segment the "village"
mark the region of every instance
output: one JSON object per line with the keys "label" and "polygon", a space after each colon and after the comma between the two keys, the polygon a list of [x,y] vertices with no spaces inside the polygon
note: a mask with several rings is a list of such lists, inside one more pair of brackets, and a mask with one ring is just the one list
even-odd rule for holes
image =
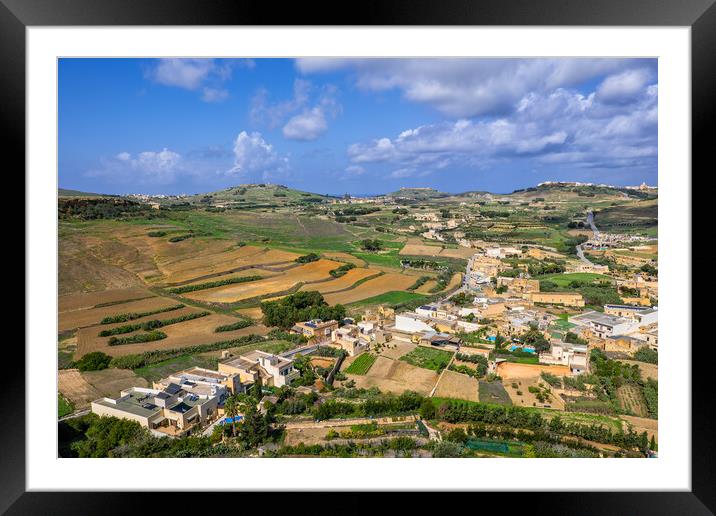
{"label": "village", "polygon": [[[597,403],[600,396],[590,393],[578,379],[592,374],[590,353],[630,360],[642,349],[658,352],[658,278],[644,272],[615,275],[614,280],[623,293],[623,303],[586,307],[583,295],[574,291],[541,291],[540,280],[530,278],[528,267],[514,267],[516,258],[544,260],[563,259],[562,255],[536,247],[521,248],[488,244],[470,257],[461,285],[446,296],[410,310],[395,310],[387,306],[372,307],[337,320],[314,319],[296,322],[288,333],[301,338],[301,346],[280,354],[254,351],[234,356],[223,351],[216,370],[198,367],[177,371],[147,387],[127,387],[116,398],[104,397],[91,403],[93,414],[136,421],[154,435],[173,438],[191,435],[208,435],[241,422],[245,415],[237,409],[236,396],[255,404],[258,412],[264,415],[288,396],[310,396],[319,405],[335,400],[348,389],[369,390],[397,395],[414,392],[427,398],[460,400],[564,411],[565,415]],[[379,424],[372,418],[347,418],[333,425],[317,417],[287,416],[280,419],[287,444],[325,443],[335,439],[342,429],[368,424],[381,436],[380,428],[393,426],[422,428],[426,440],[441,441],[448,429],[431,423],[417,413],[397,418],[383,418]],[[606,267],[573,260],[567,262],[563,278],[581,278],[580,274],[604,274]],[[312,374],[320,370],[315,382],[301,382],[301,373],[306,373],[306,357]],[[270,453],[272,446],[259,446],[258,454]],[[646,409],[638,408],[633,413],[648,417]]]}

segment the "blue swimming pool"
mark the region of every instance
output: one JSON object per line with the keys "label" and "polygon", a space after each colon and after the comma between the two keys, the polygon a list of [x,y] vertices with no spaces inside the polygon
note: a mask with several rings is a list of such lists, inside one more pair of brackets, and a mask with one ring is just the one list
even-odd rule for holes
{"label": "blue swimming pool", "polygon": [[530,353],[535,353],[535,348],[529,347],[524,347],[516,345],[513,345],[509,347],[510,352],[511,351],[519,350]]}

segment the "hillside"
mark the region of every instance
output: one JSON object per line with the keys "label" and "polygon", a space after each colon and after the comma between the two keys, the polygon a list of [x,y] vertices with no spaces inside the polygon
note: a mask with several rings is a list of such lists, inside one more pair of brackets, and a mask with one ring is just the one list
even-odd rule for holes
{"label": "hillside", "polygon": [[98,193],[84,192],[76,190],[60,188],[58,190],[58,197],[118,197],[115,195],[102,194]]}
{"label": "hillside", "polygon": [[302,191],[275,184],[241,184],[223,190],[194,195],[184,198],[183,201],[193,204],[207,204],[228,203],[239,206],[264,205],[284,205],[310,203],[319,203],[332,199],[329,196]]}

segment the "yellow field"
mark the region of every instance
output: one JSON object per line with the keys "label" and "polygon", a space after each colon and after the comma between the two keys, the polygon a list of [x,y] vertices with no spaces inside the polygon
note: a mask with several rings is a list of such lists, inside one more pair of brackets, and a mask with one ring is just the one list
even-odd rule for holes
{"label": "yellow field", "polygon": [[106,303],[112,303],[127,300],[147,298],[155,295],[143,287],[131,287],[124,289],[118,289],[84,293],[62,295],[58,297],[59,306],[58,311],[61,313],[75,310],[92,308],[96,305]]}
{"label": "yellow field", "polygon": [[478,394],[479,383],[477,379],[454,371],[447,370],[443,372],[442,376],[438,383],[434,396],[439,397],[453,398],[462,399],[470,401],[479,401],[479,392]]}
{"label": "yellow field", "polygon": [[391,291],[405,290],[415,283],[415,277],[396,273],[388,273],[374,279],[369,280],[355,288],[340,292],[325,295],[324,297],[327,303],[331,305],[338,304],[347,304]]}
{"label": "yellow field", "polygon": [[357,268],[349,270],[344,276],[328,281],[314,284],[308,284],[301,287],[300,291],[317,291],[323,294],[337,291],[348,288],[358,281],[367,277],[376,275],[380,272],[372,269]]}
{"label": "yellow field", "polygon": [[427,294],[431,292],[429,291],[436,286],[437,282],[434,280],[429,280],[420,287],[414,291],[417,293]]}
{"label": "yellow field", "polygon": [[169,307],[178,304],[177,300],[161,297],[152,297],[146,299],[118,304],[105,307],[77,310],[59,314],[59,331],[69,330],[97,324],[105,317],[122,313],[151,311]]}
{"label": "yellow field", "polygon": [[[176,256],[158,255],[156,260],[163,277],[161,281],[166,284],[174,284],[187,282],[208,275],[226,272],[242,267],[273,264],[280,264],[291,262],[301,255],[275,249],[267,250],[252,246],[245,246],[238,248],[224,247],[224,249],[216,249],[216,243],[201,242],[195,246],[196,254],[189,255],[190,249]],[[177,245],[195,240],[190,239],[169,245]],[[224,241],[221,246],[227,246]]]}
{"label": "yellow field", "polygon": [[268,278],[256,281],[219,287],[188,293],[184,296],[205,302],[222,303],[230,303],[246,299],[282,292],[290,289],[300,282],[307,283],[331,278],[329,271],[339,267],[341,263],[329,260],[322,259],[317,261],[302,265]]}
{"label": "yellow field", "polygon": [[356,257],[350,254],[342,252],[329,252],[327,253],[322,253],[322,256],[328,259],[347,262],[352,263],[358,267],[364,266],[366,264],[363,260]]}
{"label": "yellow field", "polygon": [[[108,342],[111,337],[99,337],[97,333],[111,325],[95,326],[79,330],[77,336],[77,351],[74,358],[79,358],[85,354],[94,351],[101,351],[111,356],[121,356],[149,351],[178,348],[229,340],[251,334],[265,335],[270,330],[262,325],[258,324],[237,330],[228,332],[214,333],[214,329],[218,326],[234,323],[238,319],[224,314],[212,314],[207,316],[174,324],[159,329],[166,334],[167,338],[151,342],[109,346]],[[120,336],[126,336],[134,334],[130,333]],[[191,311],[198,311],[192,307]]]}
{"label": "yellow field", "polygon": [[462,279],[462,273],[458,273],[454,274],[445,290],[449,290],[456,287],[461,283]]}
{"label": "yellow field", "polygon": [[476,250],[474,249],[463,247],[443,249],[441,245],[432,245],[423,243],[420,239],[410,239],[398,254],[405,255],[440,257],[467,259],[475,254]]}

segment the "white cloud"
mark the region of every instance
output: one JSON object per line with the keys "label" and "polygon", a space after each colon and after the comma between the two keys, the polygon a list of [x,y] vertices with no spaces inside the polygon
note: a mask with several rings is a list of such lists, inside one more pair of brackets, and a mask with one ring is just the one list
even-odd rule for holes
{"label": "white cloud", "polygon": [[628,103],[644,93],[645,88],[652,77],[651,72],[647,69],[637,69],[627,70],[621,73],[607,77],[599,86],[596,93],[598,100],[605,103]]}
{"label": "white cloud", "polygon": [[319,106],[312,109],[292,117],[283,128],[283,134],[285,138],[293,140],[309,141],[317,138],[327,130],[328,125],[322,110]]}
{"label": "white cloud", "polygon": [[144,184],[168,184],[173,182],[178,174],[182,172],[183,157],[178,153],[165,148],[160,151],[149,151],[141,152],[134,156],[128,152],[120,152],[110,159],[102,159],[100,168],[89,171],[86,175],[90,177],[110,177],[121,182]]}
{"label": "white cloud", "polygon": [[211,59],[194,59],[171,58],[167,59],[160,59],[145,73],[146,77],[154,82],[165,86],[176,87],[192,91],[202,90],[201,99],[207,102],[219,102],[228,98],[228,91],[220,87],[224,82],[230,79],[232,66],[247,66],[251,69],[251,65],[242,65],[243,61],[228,62]]}
{"label": "white cloud", "polygon": [[440,170],[452,165],[475,167],[501,160],[533,158],[542,163],[568,163],[583,167],[647,166],[655,164],[656,151],[657,97],[654,88],[642,89],[640,95],[626,108],[601,103],[594,93],[587,95],[561,88],[547,94],[529,93],[518,101],[516,110],[510,115],[494,119],[462,119],[435,123],[404,130],[393,138],[384,137],[349,145],[347,149],[348,158],[353,164],[386,163],[399,166],[390,177],[406,177],[411,170],[419,170],[423,173]]}
{"label": "white cloud", "polygon": [[[265,125],[272,129],[283,124],[282,132],[285,138],[292,140],[307,141],[314,140],[324,133],[328,128],[328,118],[334,118],[340,113],[342,108],[336,99],[337,90],[331,85],[326,85],[319,90],[317,95],[313,94],[314,89],[309,81],[297,78],[294,82],[293,95],[291,99],[272,104],[269,100],[269,92],[265,89],[259,90],[252,100],[250,115],[253,122],[258,125]],[[312,96],[316,98],[311,102]]]}
{"label": "white cloud", "polygon": [[282,176],[289,170],[289,162],[288,158],[280,156],[274,149],[272,145],[266,142],[260,133],[256,132],[249,133],[242,131],[237,137],[234,143],[234,166],[226,173],[230,175],[239,175],[245,177],[257,175],[265,179]]}
{"label": "white cloud", "polygon": [[562,87],[571,87],[607,73],[615,73],[637,66],[635,60],[623,59],[462,59],[430,58],[410,59],[347,59],[304,58],[296,60],[296,68],[303,74],[323,73],[342,69],[352,71],[355,84],[363,90],[374,91],[399,90],[407,100],[430,105],[445,115],[452,117],[470,117],[482,115],[504,115],[511,111],[519,100],[530,92],[543,93]]}
{"label": "white cloud", "polygon": [[204,87],[202,94],[202,100],[206,102],[220,102],[228,98],[229,94],[227,90],[218,88]]}

